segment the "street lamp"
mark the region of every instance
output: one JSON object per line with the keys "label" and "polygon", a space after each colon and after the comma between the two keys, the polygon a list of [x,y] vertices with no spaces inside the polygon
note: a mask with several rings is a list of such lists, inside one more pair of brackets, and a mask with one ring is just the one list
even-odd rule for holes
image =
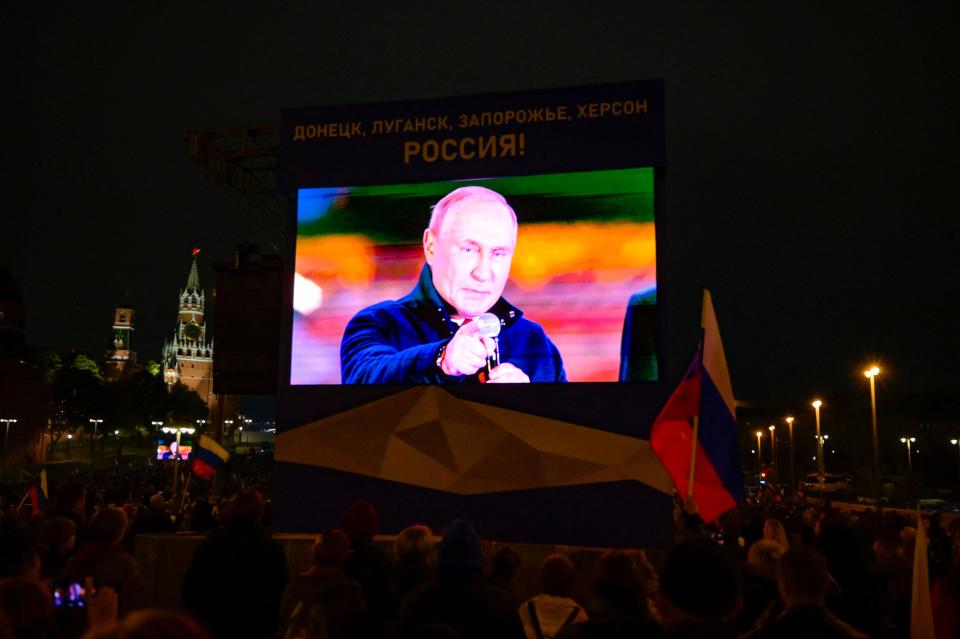
{"label": "street lamp", "polygon": [[761,439],[763,434],[761,430],[757,430],[755,434],[757,438],[757,447],[758,469],[758,481],[761,476],[763,471],[762,456],[762,452]]}
{"label": "street lamp", "polygon": [[821,492],[823,488],[823,482],[825,478],[825,465],[823,455],[823,440],[821,436],[820,413],[820,409],[823,403],[820,399],[815,399],[811,404],[815,411],[816,435],[818,448],[817,449],[818,479],[820,484]]}
{"label": "street lamp", "polygon": [[154,420],[150,422],[155,428],[156,429],[162,427],[163,423],[162,421],[161,421]]}
{"label": "street lamp", "polygon": [[863,373],[869,379],[870,385],[872,428],[873,460],[873,478],[875,496],[879,497],[880,493],[880,475],[879,452],[877,420],[875,385],[875,377],[880,373],[880,369],[875,365]]}
{"label": "street lamp", "polygon": [[768,429],[770,431],[771,443],[771,465],[773,476],[773,482],[775,488],[778,483],[778,477],[777,458],[775,440],[775,425],[770,425]]}
{"label": "street lamp", "polygon": [[94,440],[95,442],[98,426],[105,420],[101,419],[91,419],[87,420],[93,424],[93,431],[90,442],[91,457],[92,459],[94,448]]}
{"label": "street lamp", "polygon": [[900,441],[905,444],[907,449],[908,465],[908,470],[912,471],[911,445],[911,444],[916,441],[916,437],[901,437]]}
{"label": "street lamp", "polygon": [[5,423],[5,430],[4,445],[3,450],[4,454],[6,456],[9,433],[10,425],[17,423],[17,419],[11,418],[0,418],[0,422]]}
{"label": "street lamp", "polygon": [[788,425],[789,431],[790,459],[790,472],[791,484],[796,491],[795,461],[794,448],[793,427],[795,419],[791,416],[787,416],[785,420]]}
{"label": "street lamp", "polygon": [[950,444],[958,447],[958,454],[960,454],[960,440],[956,439],[950,439]]}

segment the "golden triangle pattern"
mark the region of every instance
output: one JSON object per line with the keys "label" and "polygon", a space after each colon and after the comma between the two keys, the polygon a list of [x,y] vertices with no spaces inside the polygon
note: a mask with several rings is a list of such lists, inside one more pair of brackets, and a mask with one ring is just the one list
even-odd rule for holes
{"label": "golden triangle pattern", "polygon": [[277,461],[324,467],[463,495],[625,480],[636,480],[669,495],[674,486],[647,441],[530,414],[459,399],[440,387],[422,385],[290,430],[277,436]]}

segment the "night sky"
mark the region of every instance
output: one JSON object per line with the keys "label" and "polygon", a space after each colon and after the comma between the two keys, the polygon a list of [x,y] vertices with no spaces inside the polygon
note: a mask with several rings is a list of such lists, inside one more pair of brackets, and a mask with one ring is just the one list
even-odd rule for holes
{"label": "night sky", "polygon": [[0,262],[10,265],[28,309],[28,339],[32,344],[102,353],[111,336],[112,311],[122,291],[131,291],[137,310],[137,349],[142,360],[159,359],[162,340],[173,334],[178,289],[186,283],[192,246],[202,247],[201,283],[211,292],[211,262],[231,259],[234,244],[246,239],[268,245],[247,205],[189,161],[183,135],[187,130],[277,123],[284,107],[424,98],[662,78],[666,85],[667,165],[659,260],[673,274],[665,309],[675,318],[666,344],[674,375],[680,375],[695,348],[701,287],[712,289],[738,399],[771,404],[807,401],[814,393],[859,393],[864,365],[877,359],[884,369],[880,391],[890,394],[960,387],[957,244],[960,239],[956,190],[960,153],[958,114],[960,4],[942,3],[819,3],[789,8],[777,3],[663,3],[657,8],[599,3],[435,3],[353,3],[315,3],[297,10],[276,2],[248,10],[227,2],[218,10],[128,3],[104,8],[90,3],[47,9],[20,4],[5,17],[7,107],[0,235]]}

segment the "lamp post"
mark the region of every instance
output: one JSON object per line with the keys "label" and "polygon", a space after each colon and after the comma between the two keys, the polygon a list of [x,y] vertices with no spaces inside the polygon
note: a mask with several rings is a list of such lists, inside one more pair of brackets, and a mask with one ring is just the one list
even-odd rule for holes
{"label": "lamp post", "polygon": [[762,458],[762,454],[761,439],[763,434],[761,430],[757,430],[755,434],[757,438],[757,448],[758,470],[758,484],[762,477],[763,469]]}
{"label": "lamp post", "polygon": [[180,458],[180,445],[182,433],[193,434],[196,429],[189,427],[163,427],[162,432],[171,434],[175,433],[177,447],[176,456],[173,460],[174,462],[173,488],[175,493],[177,492],[179,464]]}
{"label": "lamp post", "polygon": [[878,437],[875,385],[875,377],[880,373],[880,369],[876,366],[874,366],[864,372],[864,375],[869,379],[870,385],[871,412],[872,422],[873,470],[873,485],[875,496],[879,498],[881,485],[880,478],[879,448]]}
{"label": "lamp post", "polygon": [[816,434],[817,442],[817,455],[818,479],[822,493],[824,477],[825,479],[825,465],[823,455],[823,440],[821,436],[820,411],[822,404],[822,400],[815,399],[811,404],[815,411]]}
{"label": "lamp post", "polygon": [[777,454],[775,442],[775,425],[770,425],[768,429],[770,431],[771,443],[771,465],[773,477],[772,478],[775,490],[778,484],[778,475]]}
{"label": "lamp post", "polygon": [[10,425],[17,423],[17,419],[11,418],[0,418],[0,422],[5,423],[5,431],[3,452],[5,457],[7,451],[8,439],[9,435]]}
{"label": "lamp post", "polygon": [[906,445],[907,451],[908,466],[908,470],[912,472],[911,444],[916,441],[916,437],[901,437],[900,441]]}
{"label": "lamp post", "polygon": [[795,461],[793,429],[795,419],[791,416],[788,416],[785,421],[788,424],[789,432],[790,462],[790,477],[792,486],[796,491]]}
{"label": "lamp post", "polygon": [[91,419],[87,420],[93,424],[93,430],[90,442],[91,460],[94,453],[94,444],[96,437],[97,431],[99,424],[103,422],[103,419]]}
{"label": "lamp post", "polygon": [[960,440],[956,439],[951,439],[950,442],[951,445],[957,446],[958,450],[958,454],[960,454]]}

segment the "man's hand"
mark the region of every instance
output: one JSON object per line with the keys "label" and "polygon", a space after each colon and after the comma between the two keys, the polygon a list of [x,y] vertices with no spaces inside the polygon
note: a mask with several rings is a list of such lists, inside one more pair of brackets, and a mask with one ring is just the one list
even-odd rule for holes
{"label": "man's hand", "polygon": [[496,345],[492,338],[480,336],[480,325],[476,322],[469,322],[461,326],[447,345],[441,363],[441,369],[444,374],[452,376],[459,375],[472,375],[486,366],[486,357],[495,355]]}
{"label": "man's hand", "polygon": [[530,383],[529,377],[520,369],[508,362],[504,362],[492,369],[487,383]]}

